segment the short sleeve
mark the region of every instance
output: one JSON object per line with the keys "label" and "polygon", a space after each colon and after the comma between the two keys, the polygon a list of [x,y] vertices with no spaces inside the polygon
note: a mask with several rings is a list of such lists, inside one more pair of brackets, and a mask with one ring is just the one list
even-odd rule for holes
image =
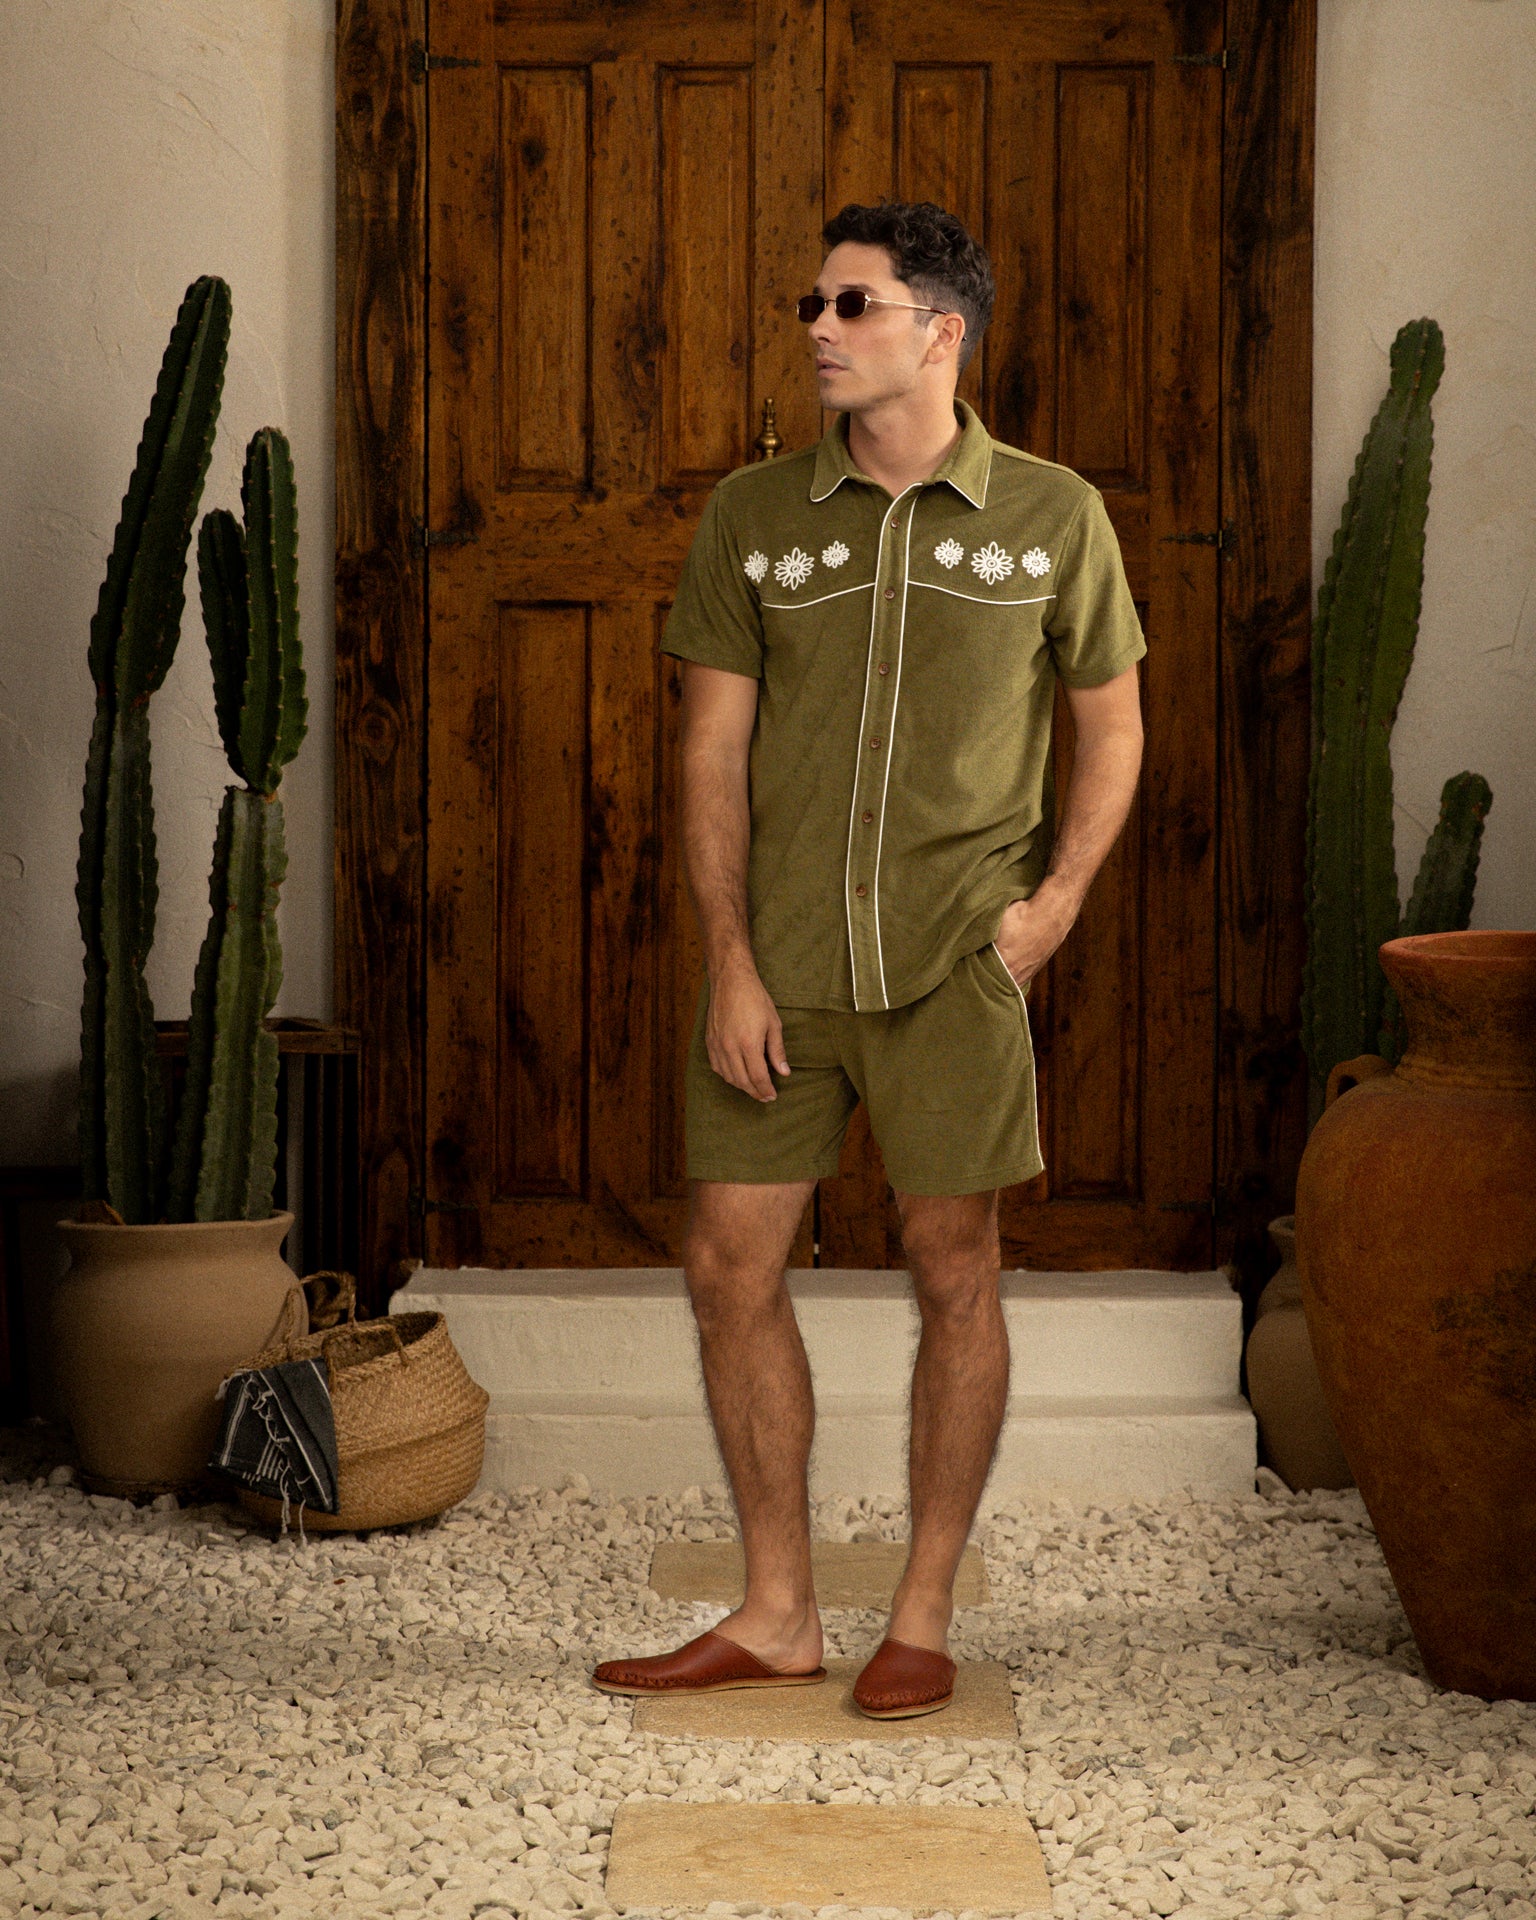
{"label": "short sleeve", "polygon": [[705,665],[756,678],[762,678],[763,640],[760,607],[723,505],[720,486],[711,493],[684,564],[675,600],[662,635],[660,651]]}
{"label": "short sleeve", "polygon": [[1147,652],[1144,637],[1124,571],[1118,541],[1099,490],[1090,490],[1070,527],[1057,562],[1056,598],[1044,626],[1061,680],[1069,687],[1089,688],[1112,679]]}

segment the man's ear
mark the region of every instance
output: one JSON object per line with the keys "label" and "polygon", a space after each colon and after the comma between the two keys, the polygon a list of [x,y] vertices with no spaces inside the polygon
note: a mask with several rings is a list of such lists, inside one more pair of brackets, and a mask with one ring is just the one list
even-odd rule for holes
{"label": "man's ear", "polygon": [[954,311],[941,316],[938,327],[930,343],[928,359],[935,360],[958,354],[965,332],[965,321],[963,316]]}

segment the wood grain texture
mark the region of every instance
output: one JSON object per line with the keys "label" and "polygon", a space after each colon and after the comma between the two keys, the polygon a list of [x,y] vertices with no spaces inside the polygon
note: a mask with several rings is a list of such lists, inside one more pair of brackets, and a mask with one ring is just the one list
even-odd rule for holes
{"label": "wood grain texture", "polygon": [[1228,0],[1229,65],[1226,77],[1223,242],[1223,516],[1234,524],[1234,539],[1222,562],[1220,1025],[1218,1067],[1218,1254],[1236,1260],[1251,1287],[1266,1265],[1265,1223],[1292,1208],[1296,1173],[1306,1135],[1306,1066],[1300,1043],[1305,804],[1309,743],[1312,232],[1316,0]]}
{"label": "wood grain texture", "polygon": [[710,486],[748,457],[758,397],[775,396],[785,431],[814,432],[814,379],[789,303],[814,252],[820,200],[819,96],[820,8],[805,2],[685,9],[645,0],[623,11],[576,5],[520,15],[482,0],[449,0],[434,17],[456,52],[481,64],[445,72],[432,104],[443,149],[432,192],[433,510],[472,536],[433,553],[431,706],[427,746],[429,1258],[506,1266],[668,1264],[677,1259],[686,1211],[682,1072],[701,972],[676,831],[678,675],[657,650],[663,621]]}
{"label": "wood grain texture", "polygon": [[499,485],[565,486],[585,483],[586,407],[589,388],[590,245],[587,160],[591,119],[589,74],[585,68],[503,68],[498,77],[497,102],[502,145],[500,164],[506,244],[500,251],[497,384],[501,433]]}
{"label": "wood grain texture", "polygon": [[336,21],[336,312],[334,996],[337,1019],[361,1033],[361,1294],[377,1302],[393,1264],[421,1248],[413,1197],[421,1192],[424,1151],[422,1057],[425,1026],[422,987],[424,888],[422,753],[425,694],[423,596],[425,325],[424,205],[426,150],[425,101],[409,73],[410,46],[425,37],[425,0],[339,0]]}
{"label": "wood grain texture", "polygon": [[593,610],[581,604],[523,607],[502,603],[498,609],[497,736],[494,799],[496,973],[494,983],[496,1069],[489,1120],[496,1130],[494,1194],[580,1196],[584,1189],[588,1140],[585,1091],[585,1007],[589,957],[584,858],[589,828],[606,814],[588,779],[587,736]]}
{"label": "wood grain texture", "polygon": [[663,260],[661,309],[666,343],[662,376],[661,486],[706,489],[747,459],[749,446],[750,344],[752,329],[752,69],[667,69],[658,75],[658,121],[664,201],[660,228]]}
{"label": "wood grain texture", "polygon": [[1058,67],[1057,72],[1057,208],[1058,236],[1057,363],[1058,415],[1056,457],[1101,488],[1138,492],[1145,487],[1147,197],[1150,160],[1151,71],[1146,67]]}
{"label": "wood grain texture", "polygon": [[823,220],[823,72],[824,0],[780,0],[757,6],[754,81],[754,252],[751,423],[755,443],[766,398],[773,398],[785,452],[813,444],[824,431],[812,356],[794,311],[794,300],[811,286],[822,256],[820,233]]}

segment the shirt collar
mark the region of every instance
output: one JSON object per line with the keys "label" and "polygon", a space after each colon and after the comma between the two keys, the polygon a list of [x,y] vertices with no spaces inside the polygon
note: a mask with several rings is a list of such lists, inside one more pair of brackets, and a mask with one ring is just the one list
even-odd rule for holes
{"label": "shirt collar", "polygon": [[[985,506],[992,456],[992,440],[973,407],[958,397],[954,405],[962,426],[961,437],[926,484],[946,482],[976,508]],[[812,503],[829,497],[844,480],[852,479],[875,484],[854,465],[848,446],[848,415],[840,413],[818,446],[810,496]]]}

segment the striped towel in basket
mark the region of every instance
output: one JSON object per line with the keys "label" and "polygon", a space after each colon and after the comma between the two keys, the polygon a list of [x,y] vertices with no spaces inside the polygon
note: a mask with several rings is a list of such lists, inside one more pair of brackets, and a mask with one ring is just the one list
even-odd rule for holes
{"label": "striped towel in basket", "polygon": [[282,1526],[287,1529],[290,1498],[298,1501],[301,1539],[305,1504],[331,1514],[339,1510],[337,1444],[326,1362],[319,1358],[237,1371],[220,1383],[216,1397],[224,1401],[223,1424],[209,1465],[266,1495],[283,1500]]}

